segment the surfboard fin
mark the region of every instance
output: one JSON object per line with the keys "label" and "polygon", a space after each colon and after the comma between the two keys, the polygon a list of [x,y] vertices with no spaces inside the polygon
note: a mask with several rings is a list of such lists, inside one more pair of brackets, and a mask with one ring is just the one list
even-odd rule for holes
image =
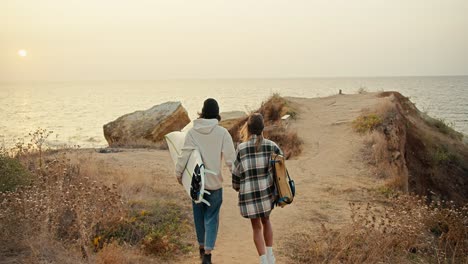
{"label": "surfboard fin", "polygon": [[205,168],[205,173],[208,173],[213,175],[217,175],[217,173],[213,171],[209,170]]}
{"label": "surfboard fin", "polygon": [[207,204],[205,205],[211,206],[211,205],[207,200],[203,199],[202,198],[201,202]]}

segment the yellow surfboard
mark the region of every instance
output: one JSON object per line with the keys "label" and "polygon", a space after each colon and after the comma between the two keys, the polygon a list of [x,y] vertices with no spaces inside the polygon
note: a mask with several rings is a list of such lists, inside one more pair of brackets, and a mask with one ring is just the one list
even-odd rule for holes
{"label": "yellow surfboard", "polygon": [[285,164],[285,160],[284,156],[273,154],[271,162],[273,166],[273,175],[278,197],[276,202],[278,206],[283,207],[288,204],[292,203],[295,195],[295,188],[294,181],[290,177]]}

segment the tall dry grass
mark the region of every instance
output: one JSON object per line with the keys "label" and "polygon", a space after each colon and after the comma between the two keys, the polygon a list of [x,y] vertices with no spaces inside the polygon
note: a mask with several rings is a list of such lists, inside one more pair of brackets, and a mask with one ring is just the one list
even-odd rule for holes
{"label": "tall dry grass", "polygon": [[[15,191],[0,193],[0,230],[2,234],[0,238],[0,251],[12,253],[20,249],[17,253],[22,254],[21,249],[26,249],[28,255],[34,254],[38,261],[53,261],[54,256],[49,254],[43,247],[35,247],[38,245],[30,242],[36,237],[40,237],[44,243],[53,244],[58,241],[66,248],[81,252],[82,259],[88,259],[90,255],[90,242],[95,235],[97,226],[105,226],[110,223],[119,220],[123,215],[123,211],[120,196],[113,188],[92,180],[86,175],[81,174],[79,166],[70,164],[68,160],[59,156],[48,159],[43,159],[32,168],[33,180],[31,184],[18,187]],[[24,155],[22,159],[27,159]]]}
{"label": "tall dry grass", "polygon": [[290,243],[292,247],[289,255],[296,261],[300,263],[468,263],[468,207],[457,208],[451,203],[428,203],[424,197],[402,195],[389,199],[387,208],[370,204],[350,204],[351,214],[351,223],[336,230],[329,229],[324,226],[318,234],[295,234]]}
{"label": "tall dry grass", "polygon": [[365,109],[361,115],[353,121],[352,125],[355,131],[365,136],[364,141],[363,157],[368,163],[372,165],[370,168],[377,177],[385,180],[386,186],[407,193],[409,189],[409,183],[408,179],[409,175],[405,159],[406,129],[402,128],[404,123],[397,107],[396,97],[392,94],[388,96],[381,98],[379,104],[371,109]]}
{"label": "tall dry grass", "polygon": [[[142,176],[140,172],[127,168],[119,168],[98,160],[91,152],[74,149],[48,150],[44,143],[49,133],[43,133],[44,137],[42,141],[33,140],[27,144],[22,143],[8,151],[2,150],[2,158],[13,160],[22,166],[32,177],[31,182],[20,182],[9,191],[0,192],[0,253],[8,261],[24,263],[115,263],[113,259],[119,259],[120,263],[141,263],[162,262],[172,254],[184,254],[192,250],[192,227],[189,223],[189,208],[173,202],[173,195],[167,190],[151,188],[154,184],[153,175]],[[155,203],[156,196],[163,199]],[[122,259],[122,255],[129,256]]]}

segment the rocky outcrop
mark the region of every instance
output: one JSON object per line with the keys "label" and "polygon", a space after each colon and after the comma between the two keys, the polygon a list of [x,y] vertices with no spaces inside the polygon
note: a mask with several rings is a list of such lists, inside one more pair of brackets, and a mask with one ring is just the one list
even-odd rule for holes
{"label": "rocky outcrop", "polygon": [[229,130],[232,127],[241,119],[246,117],[247,115],[245,112],[241,111],[233,111],[229,112],[224,112],[220,114],[221,118],[221,122],[218,124]]}
{"label": "rocky outcrop", "polygon": [[164,138],[164,135],[173,131],[180,130],[190,122],[187,112],[180,102],[167,102],[143,111],[137,111],[120,117],[114,121],[104,125],[104,135],[110,147],[148,147],[159,146]]}

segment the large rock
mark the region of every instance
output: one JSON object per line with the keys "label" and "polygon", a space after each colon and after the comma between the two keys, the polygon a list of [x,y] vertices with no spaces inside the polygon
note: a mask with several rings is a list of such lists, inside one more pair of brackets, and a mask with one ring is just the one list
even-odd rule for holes
{"label": "large rock", "polygon": [[236,124],[239,120],[246,117],[247,115],[245,112],[241,111],[233,111],[229,112],[224,112],[220,114],[221,118],[221,123],[220,121],[219,125],[224,127],[229,130],[232,126]]}
{"label": "large rock", "polygon": [[187,112],[180,102],[167,102],[162,104],[154,106],[146,111],[137,111],[120,117],[114,121],[104,125],[104,135],[110,147],[121,147],[154,146],[159,146],[164,138],[164,135],[171,132],[180,130],[190,122]]}

